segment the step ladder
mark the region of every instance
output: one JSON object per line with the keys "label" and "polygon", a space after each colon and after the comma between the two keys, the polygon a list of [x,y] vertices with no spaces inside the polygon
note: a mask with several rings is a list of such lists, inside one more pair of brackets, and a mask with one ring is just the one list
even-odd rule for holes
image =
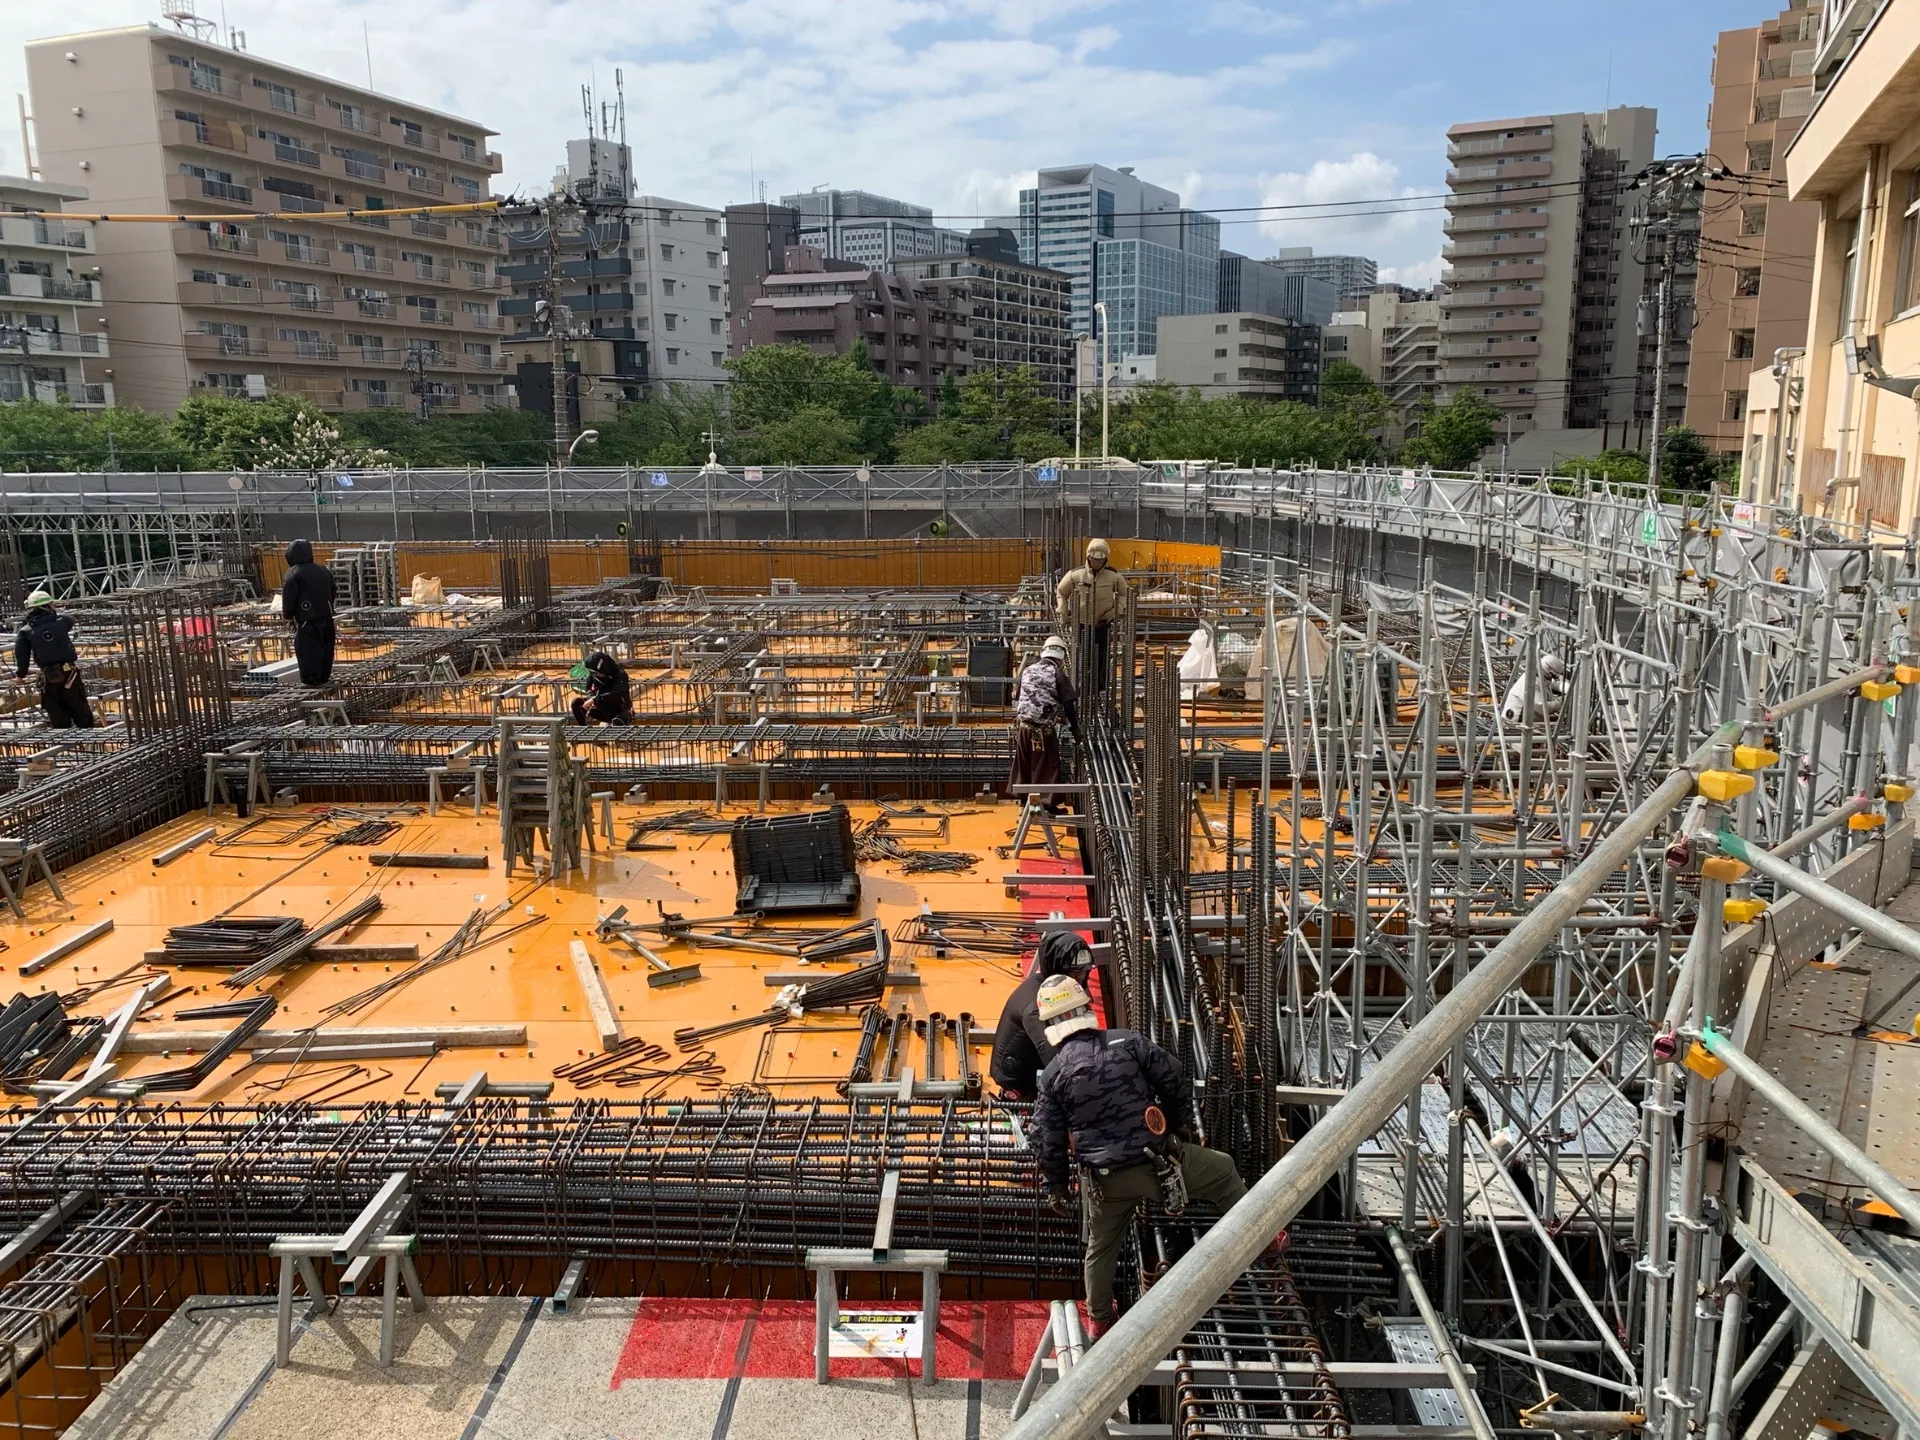
{"label": "step ladder", "polygon": [[582,831],[587,809],[584,761],[573,761],[565,739],[567,720],[560,717],[502,717],[497,724],[497,792],[504,866],[509,876],[522,859],[530,869],[536,868],[536,838],[547,846],[549,873],[557,880],[582,868]]}

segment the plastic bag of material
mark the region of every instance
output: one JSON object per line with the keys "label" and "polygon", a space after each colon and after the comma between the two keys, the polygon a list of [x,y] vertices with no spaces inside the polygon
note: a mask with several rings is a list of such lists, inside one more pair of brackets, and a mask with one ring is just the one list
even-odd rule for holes
{"label": "plastic bag of material", "polygon": [[444,591],[441,578],[417,574],[412,578],[410,598],[412,604],[417,606],[438,605],[445,603]]}
{"label": "plastic bag of material", "polygon": [[1215,645],[1219,676],[1222,681],[1242,680],[1246,678],[1253,651],[1253,642],[1246,636],[1230,632],[1224,632],[1218,636]]}
{"label": "plastic bag of material", "polygon": [[1188,647],[1178,663],[1183,696],[1188,698],[1213,690],[1219,679],[1218,663],[1211,634],[1202,626],[1191,633]]}

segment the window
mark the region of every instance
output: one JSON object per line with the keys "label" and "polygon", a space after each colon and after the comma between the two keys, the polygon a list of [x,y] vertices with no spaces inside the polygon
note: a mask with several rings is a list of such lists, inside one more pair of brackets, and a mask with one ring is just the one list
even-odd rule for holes
{"label": "window", "polygon": [[1755,102],[1753,116],[1755,123],[1769,123],[1779,120],[1782,97],[1778,94],[1770,96],[1758,97]]}
{"label": "window", "polygon": [[1226,358],[1228,353],[1225,348],[1216,348],[1213,353],[1214,358]]}
{"label": "window", "polygon": [[1730,358],[1736,359],[1751,358],[1755,355],[1755,331],[1751,329],[1736,329],[1731,332]]}
{"label": "window", "polygon": [[1908,200],[1902,217],[1896,295],[1896,313],[1902,313],[1920,305],[1920,265],[1916,264],[1916,249],[1920,244],[1920,169],[1908,174]]}
{"label": "window", "polygon": [[478,201],[481,197],[481,187],[479,182],[469,177],[458,175],[452,175],[450,179],[455,188],[461,192],[465,199],[471,202]]}
{"label": "window", "polygon": [[662,261],[671,262],[673,258],[673,245],[664,243],[660,245],[660,257]]}
{"label": "window", "polygon": [[1747,142],[1747,168],[1749,172],[1761,173],[1771,171],[1773,158],[1773,140],[1762,140]]}
{"label": "window", "polygon": [[1738,267],[1736,271],[1735,284],[1735,297],[1757,297],[1761,292],[1761,271],[1759,267]]}
{"label": "window", "polygon": [[677,322],[678,316],[674,313],[668,312],[664,314],[664,328],[669,331],[673,331],[677,329]]}
{"label": "window", "polygon": [[1213,383],[1218,384],[1222,384],[1226,383],[1228,377],[1226,372],[1213,372]]}
{"label": "window", "polygon": [[710,333],[714,335],[719,335],[723,333],[723,323],[720,317],[710,317],[709,322]]}
{"label": "window", "polygon": [[716,251],[708,251],[706,255],[708,267],[711,269],[719,269],[720,253]]}
{"label": "window", "polygon": [[717,218],[711,217],[707,217],[704,222],[705,226],[705,232],[710,235],[717,235],[719,232],[719,222]]}
{"label": "window", "polygon": [[1862,222],[1861,217],[1856,217],[1850,222],[1844,254],[1838,321],[1838,333],[1843,336],[1852,333],[1855,305],[1855,293],[1859,278],[1857,274],[1860,256]]}
{"label": "window", "polygon": [[659,224],[664,228],[670,225],[672,221],[672,211],[666,208],[662,208],[657,211]]}
{"label": "window", "polygon": [[711,362],[714,367],[718,368],[723,366],[725,357],[723,351],[716,350],[711,352]]}
{"label": "window", "polygon": [[1217,335],[1223,335],[1228,333],[1228,326],[1225,324],[1216,324],[1213,332]]}
{"label": "window", "polygon": [[672,296],[675,292],[677,282],[671,278],[663,278],[661,282],[663,294]]}
{"label": "window", "polygon": [[709,300],[717,303],[722,299],[720,285],[708,285]]}
{"label": "window", "polygon": [[1116,200],[1113,193],[1100,189],[1096,194],[1096,231],[1101,238],[1112,239],[1115,235]]}
{"label": "window", "polygon": [[1732,422],[1742,421],[1746,418],[1748,393],[1743,391],[1729,391],[1725,394],[1723,414],[1725,420]]}
{"label": "window", "polygon": [[672,347],[667,347],[665,351],[668,365],[678,365],[680,353],[679,349]]}
{"label": "window", "polygon": [[493,348],[490,344],[482,343],[468,342],[463,344],[463,352],[466,356],[490,360],[493,354]]}
{"label": "window", "polygon": [[1746,236],[1763,236],[1766,232],[1767,207],[1764,203],[1741,206],[1741,235]]}

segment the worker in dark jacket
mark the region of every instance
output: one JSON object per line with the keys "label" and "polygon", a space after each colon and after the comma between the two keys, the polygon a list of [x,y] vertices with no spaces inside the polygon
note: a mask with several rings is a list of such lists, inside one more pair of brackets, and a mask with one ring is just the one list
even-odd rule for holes
{"label": "worker in dark jacket", "polygon": [[575,724],[631,724],[633,720],[630,680],[624,669],[607,652],[594,652],[583,667],[586,693],[572,701],[572,713]]}
{"label": "worker in dark jacket", "polygon": [[1050,977],[1067,974],[1083,981],[1093,962],[1089,948],[1078,933],[1062,931],[1047,934],[1038,946],[1031,971],[1009,995],[1000,1017],[990,1061],[990,1073],[1004,1100],[1029,1101],[1035,1098],[1039,1070],[1052,1060],[1056,1048],[1047,1038],[1036,1007],[1039,988]]}
{"label": "worker in dark jacket", "polygon": [[1096,1339],[1116,1318],[1113,1284],[1119,1248],[1136,1209],[1158,1199],[1169,1213],[1180,1213],[1191,1196],[1226,1210],[1246,1193],[1231,1157],[1192,1140],[1194,1109],[1191,1087],[1174,1057],[1136,1032],[1101,1029],[1085,989],[1073,978],[1059,975],[1041,984],[1036,1008],[1057,1053],[1040,1076],[1032,1124],[1032,1143],[1053,1210],[1069,1211],[1071,1163],[1079,1166],[1087,1305]]}
{"label": "worker in dark jacket", "polygon": [[336,637],[333,609],[335,586],[329,569],[315,561],[311,543],[304,538],[293,540],[286,552],[288,567],[281,594],[282,615],[295,626],[294,645],[301,682],[311,687],[328,682],[333,666]]}
{"label": "worker in dark jacket", "polygon": [[28,595],[25,621],[17,633],[15,648],[16,680],[25,681],[32,663],[41,672],[41,703],[51,729],[95,728],[95,722],[79,667],[77,652],[71,637],[74,624],[70,616],[58,614],[52,607],[52,596],[43,589]]}

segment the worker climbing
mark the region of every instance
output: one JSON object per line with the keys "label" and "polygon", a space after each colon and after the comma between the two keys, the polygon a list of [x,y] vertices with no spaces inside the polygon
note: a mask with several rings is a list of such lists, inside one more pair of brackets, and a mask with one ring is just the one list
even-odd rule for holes
{"label": "worker climbing", "polygon": [[[1097,1339],[1116,1319],[1114,1280],[1119,1249],[1136,1209],[1156,1199],[1168,1214],[1181,1214],[1191,1197],[1225,1210],[1245,1195],[1245,1186],[1230,1156],[1197,1143],[1192,1089],[1173,1055],[1134,1031],[1102,1029],[1084,987],[1069,975],[1045,979],[1038,989],[1037,1011],[1056,1053],[1039,1077],[1031,1139],[1052,1210],[1065,1215],[1071,1208],[1070,1173],[1077,1164],[1081,1205],[1084,1280],[1093,1336]],[[1284,1248],[1284,1231],[1271,1248]]]}
{"label": "worker climbing", "polygon": [[78,662],[78,654],[72,639],[73,619],[54,610],[50,593],[40,588],[28,596],[25,620],[17,634],[15,648],[16,680],[26,681],[30,664],[38,667],[41,676],[40,701],[50,729],[95,728],[96,724]]}
{"label": "worker climbing", "polygon": [[330,570],[315,560],[311,543],[302,537],[291,542],[285,554],[288,568],[281,591],[281,613],[294,627],[294,647],[301,684],[318,687],[330,679],[334,660],[336,636],[333,608],[335,585]]}
{"label": "worker climbing", "polygon": [[577,688],[585,691],[574,699],[571,707],[574,723],[581,725],[596,724],[630,724],[634,722],[630,680],[625,670],[605,651],[596,651],[572,673]]}
{"label": "worker climbing", "polygon": [[1038,993],[1043,982],[1061,974],[1083,982],[1094,964],[1087,942],[1076,932],[1060,931],[1045,935],[1039,943],[1030,972],[1009,995],[998,1023],[990,1059],[990,1073],[1004,1100],[1031,1101],[1035,1096],[1039,1072],[1057,1053],[1038,1014]]}
{"label": "worker climbing", "polygon": [[[1014,693],[1015,724],[1009,786],[1051,786],[1061,779],[1059,727],[1066,723],[1077,742],[1081,740],[1076,693],[1065,668],[1068,654],[1066,642],[1056,635],[1046,638],[1039,658],[1022,670]],[[1052,796],[1043,792],[1035,792],[1034,801],[1051,808]]]}
{"label": "worker climbing", "polygon": [[1061,630],[1075,634],[1082,655],[1090,666],[1092,691],[1104,692],[1108,684],[1110,624],[1122,612],[1127,586],[1124,576],[1110,568],[1110,547],[1106,540],[1094,537],[1085,546],[1083,565],[1068,572],[1059,582],[1056,592],[1056,617]]}

